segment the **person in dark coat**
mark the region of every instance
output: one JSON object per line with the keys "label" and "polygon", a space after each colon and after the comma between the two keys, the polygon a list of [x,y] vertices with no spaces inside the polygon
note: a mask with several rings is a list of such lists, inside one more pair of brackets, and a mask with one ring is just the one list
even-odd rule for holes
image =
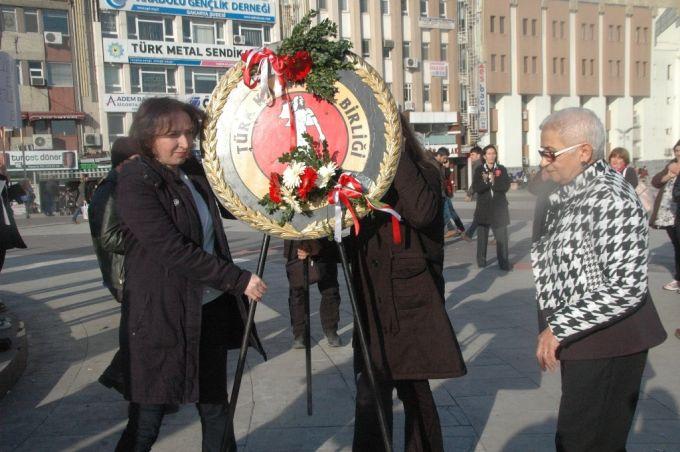
{"label": "person in dark coat", "polygon": [[166,404],[196,403],[201,420],[203,434],[202,451],[219,451],[228,417],[226,350],[240,346],[244,328],[241,298],[243,294],[253,302],[261,300],[267,287],[261,279],[233,264],[215,197],[190,148],[198,131],[202,113],[193,106],[168,98],[151,98],[143,102],[133,120],[130,136],[140,144],[141,157],[124,166],[119,176],[116,194],[117,208],[125,237],[125,274],[120,331],[120,344],[125,377],[125,396],[130,403],[128,423],[117,446],[118,451],[148,451],[157,438]]}
{"label": "person in dark coat", "polygon": [[5,259],[6,251],[10,249],[19,248],[27,248],[18,230],[10,204],[11,200],[19,202],[24,193],[20,184],[9,185],[9,179],[6,174],[6,169],[3,164],[0,168],[0,270],[1,272]]}
{"label": "person in dark coat", "polygon": [[[479,146],[475,146],[470,149],[468,164],[471,166],[471,174],[474,175],[477,169],[482,163],[482,157],[483,151]],[[469,242],[471,242],[478,226],[474,218],[471,223],[463,235],[463,239]],[[466,201],[471,201],[475,198],[475,194],[473,190],[472,183],[470,182],[466,195]]]}
{"label": "person in dark coat", "polygon": [[[339,318],[340,295],[339,290],[337,266],[338,261],[337,250],[335,243],[326,239],[300,241],[290,240],[284,241],[284,256],[287,260],[286,271],[289,284],[289,306],[294,339],[292,348],[301,349],[305,347],[304,339],[305,315],[305,290],[303,286],[303,260],[309,258],[309,266],[310,284],[316,284],[321,295],[321,300],[319,312],[323,330],[330,347],[338,347],[342,345],[341,340],[337,333]],[[313,275],[317,277],[312,280]]]}
{"label": "person in dark coat", "polygon": [[[360,234],[349,241],[350,257],[360,317],[366,330],[371,363],[375,371],[381,399],[390,428],[392,424],[392,393],[395,388],[405,410],[405,444],[408,451],[424,450],[443,451],[443,442],[439,418],[428,380],[459,377],[467,372],[456,337],[445,309],[443,266],[444,250],[442,197],[440,174],[435,162],[422,149],[407,121],[402,116],[405,144],[394,181],[383,201],[392,206],[403,217],[400,225],[402,241],[397,245],[393,241],[390,216],[375,214],[361,220]],[[373,451],[383,449],[376,408],[356,338],[354,344],[354,362],[357,391],[353,451]]]}
{"label": "person in dark coat", "polygon": [[493,145],[487,145],[483,150],[483,157],[484,161],[474,172],[472,182],[472,189],[478,196],[474,217],[474,221],[478,224],[477,255],[477,261],[478,267],[482,268],[486,266],[486,259],[489,227],[493,230],[496,241],[498,263],[501,270],[508,271],[512,268],[508,259],[508,226],[510,222],[507,198],[506,194],[510,187],[511,180],[505,167],[497,163],[497,148]]}

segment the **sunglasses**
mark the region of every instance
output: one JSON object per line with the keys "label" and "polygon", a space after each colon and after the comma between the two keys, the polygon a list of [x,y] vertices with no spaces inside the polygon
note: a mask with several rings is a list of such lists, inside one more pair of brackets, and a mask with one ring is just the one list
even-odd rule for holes
{"label": "sunglasses", "polygon": [[545,159],[552,163],[556,160],[558,156],[573,150],[587,143],[581,143],[576,145],[570,146],[557,151],[554,151],[539,147],[538,151],[541,158]]}

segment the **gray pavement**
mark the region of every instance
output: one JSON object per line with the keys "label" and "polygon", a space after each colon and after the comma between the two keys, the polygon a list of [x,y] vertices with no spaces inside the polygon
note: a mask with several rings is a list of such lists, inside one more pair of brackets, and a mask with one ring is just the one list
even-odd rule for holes
{"label": "gray pavement", "polygon": [[[112,451],[126,422],[126,404],[118,394],[95,381],[116,350],[119,306],[101,286],[99,270],[90,244],[88,224],[72,225],[69,217],[35,217],[18,221],[30,249],[10,251],[0,278],[0,298],[25,322],[29,347],[28,367],[16,385],[0,402],[0,451]],[[511,257],[516,269],[508,274],[498,271],[493,257],[488,268],[479,271],[474,264],[475,243],[449,241],[446,254],[447,308],[462,347],[470,372],[463,378],[432,382],[448,451],[552,451],[560,384],[560,375],[540,372],[533,355],[536,335],[536,317],[529,257],[532,199],[522,191],[511,194]],[[312,292],[314,416],[306,415],[304,376],[304,351],[290,350],[291,338],[281,241],[273,240],[265,277],[271,289],[257,312],[257,325],[270,358],[267,363],[251,352],[238,404],[236,426],[240,451],[335,451],[351,449],[355,389],[352,377],[351,346],[328,348],[318,318],[318,293]],[[651,351],[642,388],[642,396],[629,442],[629,451],[680,451],[680,378],[679,341],[671,335],[680,324],[680,295],[660,289],[670,278],[673,250],[663,232],[651,231],[650,288],[670,337],[664,344]],[[166,416],[155,451],[200,451],[200,426],[194,406],[183,406],[179,413]],[[226,222],[226,229],[235,257],[245,268],[254,269],[261,236],[238,222]],[[344,344],[349,344],[352,332],[351,311],[343,291],[340,330]],[[403,450],[403,409],[395,399],[395,450]],[[455,206],[464,219],[472,217],[472,204],[458,201]],[[230,353],[231,377],[237,354]]]}

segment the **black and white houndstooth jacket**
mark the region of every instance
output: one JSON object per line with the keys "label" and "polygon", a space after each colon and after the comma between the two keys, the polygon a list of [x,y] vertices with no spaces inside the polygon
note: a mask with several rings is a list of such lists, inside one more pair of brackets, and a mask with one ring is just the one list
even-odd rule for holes
{"label": "black and white houndstooth jacket", "polygon": [[573,339],[618,320],[635,311],[643,301],[647,291],[648,235],[648,223],[646,214],[632,186],[604,161],[600,160],[587,168],[569,184],[560,188],[550,196],[545,232],[532,246],[531,257],[539,308],[545,316],[548,324],[558,340]]}

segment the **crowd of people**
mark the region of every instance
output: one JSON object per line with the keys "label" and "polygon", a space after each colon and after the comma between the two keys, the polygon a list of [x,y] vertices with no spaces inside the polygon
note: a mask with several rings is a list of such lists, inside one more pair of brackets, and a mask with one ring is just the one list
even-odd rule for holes
{"label": "crowd of people", "polygon": [[[221,220],[230,215],[218,204],[201,166],[191,151],[194,138],[199,134],[203,113],[192,106],[170,98],[146,99],[134,117],[129,136],[116,142],[112,150],[112,170],[90,199],[90,227],[105,286],[121,304],[120,348],[99,381],[120,391],[129,402],[128,421],[116,451],[149,451],[158,437],[163,416],[183,404],[195,402],[202,426],[202,450],[220,451],[226,434],[231,451],[236,443],[228,421],[227,350],[242,344],[247,304],[260,302],[268,289],[264,280],[234,264]],[[677,204],[680,200],[680,142],[674,147],[675,159],[650,181],[659,191],[649,219],[636,191],[637,181],[627,150],[616,147],[605,160],[605,129],[595,114],[588,109],[570,108],[552,113],[541,123],[540,170],[529,181],[529,190],[536,195],[531,254],[539,322],[535,355],[542,370],[560,370],[563,384],[554,444],[559,451],[624,451],[637,400],[648,351],[666,338],[647,285],[648,226],[666,229],[675,251],[675,275],[663,289],[680,291],[680,234]],[[391,219],[378,215],[362,218],[359,230],[345,239],[359,311],[356,318],[366,330],[369,364],[353,340],[356,393],[353,451],[370,451],[383,449],[376,395],[392,430],[392,395],[395,389],[405,411],[405,448],[409,451],[444,451],[442,431],[429,380],[464,377],[466,366],[445,306],[444,239],[458,235],[469,241],[477,234],[477,266],[486,267],[489,230],[493,232],[499,269],[512,271],[508,255],[510,219],[507,196],[512,181],[494,145],[471,149],[472,179],[466,196],[477,199],[472,223],[466,228],[452,205],[455,188],[446,148],[431,154],[423,148],[405,117],[401,116],[404,148],[391,187],[382,199],[401,215],[401,242],[393,243]],[[337,246],[329,240],[304,240],[284,242],[293,348],[305,348],[303,263],[308,266],[308,284],[316,284],[321,295],[320,319],[329,347],[342,346],[338,331],[340,297]],[[373,394],[367,372],[370,363],[379,389]],[[248,339],[250,346],[263,351],[255,330]],[[3,209],[10,194],[3,184]],[[10,216],[2,231],[15,225]],[[18,238],[8,246],[26,246]]]}

